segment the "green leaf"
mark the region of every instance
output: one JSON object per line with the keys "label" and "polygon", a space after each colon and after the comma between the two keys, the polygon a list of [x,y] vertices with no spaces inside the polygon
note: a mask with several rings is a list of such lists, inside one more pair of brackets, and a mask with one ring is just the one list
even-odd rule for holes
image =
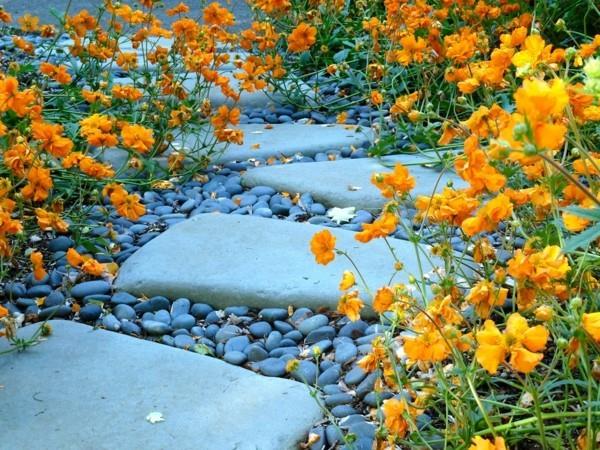
{"label": "green leaf", "polygon": [[344,61],[345,61],[349,54],[350,50],[348,49],[344,49],[334,54],[333,57],[334,62],[339,64],[340,63]]}
{"label": "green leaf", "polygon": [[567,254],[579,248],[586,247],[588,246],[600,236],[600,223],[598,223],[581,233],[572,237],[566,241],[564,250]]}

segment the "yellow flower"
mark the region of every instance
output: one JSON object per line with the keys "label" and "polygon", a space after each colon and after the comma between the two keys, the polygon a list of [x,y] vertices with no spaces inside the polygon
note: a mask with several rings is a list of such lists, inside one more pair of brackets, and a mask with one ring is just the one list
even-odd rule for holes
{"label": "yellow flower", "polygon": [[477,313],[483,318],[487,318],[489,315],[492,308],[496,306],[500,306],[504,305],[508,291],[506,288],[498,288],[492,281],[482,280],[475,284],[471,289],[465,298],[466,301],[474,305]]}
{"label": "yellow flower", "polygon": [[595,312],[593,313],[583,314],[582,319],[583,327],[585,331],[591,335],[594,340],[600,343],[600,312]]}
{"label": "yellow flower", "polygon": [[495,437],[493,443],[491,440],[485,439],[477,436],[473,438],[472,444],[469,448],[469,450],[507,450],[504,439],[501,437]]}
{"label": "yellow flower", "polygon": [[340,290],[343,291],[350,289],[351,287],[355,285],[355,278],[354,274],[350,271],[344,271],[339,287]]}
{"label": "yellow flower", "polygon": [[359,295],[358,291],[353,291],[342,295],[338,303],[337,311],[341,313],[346,315],[351,321],[355,321],[360,319],[360,311],[364,306],[364,302],[357,296]]}
{"label": "yellow flower", "polygon": [[517,111],[527,117],[530,122],[546,121],[547,119],[561,117],[565,108],[569,102],[569,97],[563,80],[556,78],[549,83],[543,80],[535,79],[525,80],[522,87],[518,89],[514,95]]}
{"label": "yellow flower", "polygon": [[335,247],[336,239],[329,230],[323,230],[316,233],[311,240],[310,247],[311,251],[314,255],[317,263],[320,264],[326,265],[334,259],[335,255],[334,251]]}

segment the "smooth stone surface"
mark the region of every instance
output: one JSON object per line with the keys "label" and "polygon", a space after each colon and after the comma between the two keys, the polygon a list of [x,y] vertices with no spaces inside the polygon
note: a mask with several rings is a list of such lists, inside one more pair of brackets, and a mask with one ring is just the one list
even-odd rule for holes
{"label": "smooth stone surface", "polygon": [[379,211],[388,200],[381,195],[381,191],[371,183],[371,175],[376,172],[388,172],[393,170],[393,165],[397,162],[405,164],[416,181],[416,186],[411,192],[413,196],[422,195],[431,195],[437,186],[437,191],[441,191],[448,181],[452,181],[455,187],[466,187],[465,182],[452,172],[442,173],[432,168],[423,167],[420,163],[435,161],[410,155],[401,155],[384,158],[380,160],[373,158],[347,159],[319,162],[312,164],[292,164],[265,166],[248,170],[242,177],[242,182],[247,186],[265,185],[273,186],[277,191],[311,193],[315,201],[322,203],[329,207],[354,207],[358,210]]}
{"label": "smooth stone surface", "polygon": [[[216,359],[177,349],[68,321],[50,321],[54,333],[45,341],[21,353],[14,352],[0,358],[0,371],[4,388],[0,392],[0,421],[3,425],[2,448],[37,450],[52,448],[137,449],[193,448],[203,450],[292,450],[304,439],[311,426],[321,418],[319,407],[304,385],[298,382],[276,378],[266,378]],[[165,422],[151,424],[144,418],[152,412],[159,412],[164,416]],[[19,337],[31,336],[40,325],[32,325],[19,330]],[[52,374],[52,383],[39,383],[40,373]],[[0,341],[0,352],[9,348],[5,339]],[[85,380],[85,389],[72,380]],[[145,375],[132,377],[132,370]]]}
{"label": "smooth stone surface", "polygon": [[[244,140],[242,145],[216,145],[217,152],[211,158],[212,163],[224,163],[232,161],[243,161],[253,158],[259,158],[266,159],[272,156],[293,156],[297,153],[301,153],[307,157],[323,151],[351,146],[359,146],[372,140],[373,136],[372,130],[365,128],[359,129],[342,125],[317,125],[292,123],[294,124],[274,124],[267,128],[260,124],[240,124],[234,128],[244,131]],[[105,161],[109,162],[117,169],[123,167],[127,159],[127,152],[119,149],[107,149],[103,157]],[[182,144],[184,148],[193,149],[198,148],[197,141],[203,142],[207,137],[205,131],[185,138]],[[163,168],[168,166],[168,151],[156,160]],[[203,155],[196,153],[195,157]],[[263,183],[270,187],[270,183]]]}
{"label": "smooth stone surface", "polygon": [[[245,216],[218,214],[201,214],[171,228],[133,254],[121,267],[115,288],[142,296],[163,295],[170,298],[210,299],[214,307],[220,308],[242,304],[257,308],[268,307],[308,306],[315,309],[325,307],[336,310],[339,298],[339,278],[347,266],[347,261],[339,257],[326,266],[318,265],[309,250],[309,242],[315,233],[326,228],[307,224]],[[336,246],[350,254],[370,286],[385,286],[393,270],[394,260],[384,241],[376,239],[364,245],[356,241],[353,232],[337,229],[331,229],[337,240]],[[408,275],[419,266],[411,243],[390,238],[389,243],[400,257],[406,269],[394,278],[396,283],[408,283]],[[428,272],[433,269],[424,259],[423,271]],[[372,298],[363,292],[363,299],[368,303]],[[365,308],[365,315],[374,314],[369,308]]]}

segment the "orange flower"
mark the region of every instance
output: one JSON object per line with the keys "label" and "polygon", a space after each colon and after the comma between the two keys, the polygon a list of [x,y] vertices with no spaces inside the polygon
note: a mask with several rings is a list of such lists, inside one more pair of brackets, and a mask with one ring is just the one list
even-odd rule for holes
{"label": "orange flower", "polygon": [[355,239],[364,243],[368,242],[375,238],[382,238],[387,236],[395,231],[398,224],[398,218],[395,213],[384,212],[378,219],[371,224],[365,223],[362,226],[362,231],[355,234]]}
{"label": "orange flower", "polygon": [[583,314],[582,319],[583,328],[596,342],[600,343],[600,312],[595,312],[593,313]]}
{"label": "orange flower", "polygon": [[32,264],[34,271],[33,273],[35,280],[41,280],[48,274],[44,268],[43,263],[43,256],[41,252],[35,251],[30,254],[30,260]]}
{"label": "orange flower", "polygon": [[116,62],[119,67],[126,71],[138,68],[138,56],[137,52],[120,52],[117,56]]}
{"label": "orange flower", "polygon": [[43,74],[47,75],[51,78],[62,84],[68,84],[72,81],[72,77],[67,71],[67,67],[62,65],[60,66],[56,66],[52,64],[45,62],[40,63],[40,70]]}
{"label": "orange flower", "polygon": [[19,16],[18,22],[23,32],[34,32],[38,31],[39,27],[39,17],[27,13],[20,17]]}
{"label": "orange flower", "polygon": [[48,211],[42,208],[36,208],[35,213],[37,218],[37,222],[40,229],[46,231],[50,230],[54,230],[60,233],[66,233],[69,228],[69,224],[62,219],[58,213]]}
{"label": "orange flower", "polygon": [[476,311],[482,319],[488,317],[492,308],[496,306],[503,306],[507,298],[508,290],[505,288],[498,288],[492,281],[482,280],[473,286],[465,298],[466,301],[474,305]]}
{"label": "orange flower", "polygon": [[394,291],[388,286],[384,286],[377,290],[374,296],[373,303],[373,309],[378,313],[382,313],[390,309],[395,299]]}
{"label": "orange flower", "polygon": [[488,232],[492,231],[498,226],[499,222],[507,218],[512,214],[513,208],[509,198],[504,194],[499,194],[498,196],[491,200],[478,211],[475,217],[468,218],[463,221],[461,225],[462,229],[469,237],[481,232]]}
{"label": "orange flower", "polygon": [[302,22],[294,29],[288,37],[288,51],[296,53],[307,51],[314,45],[316,41],[317,29],[314,27]]}
{"label": "orange flower", "polygon": [[434,193],[433,196],[418,196],[415,201],[415,206],[418,212],[416,218],[420,220],[426,219],[432,223],[447,223],[456,226],[460,226],[464,220],[470,216],[480,203],[476,198],[470,196],[466,191],[462,190],[456,191],[447,187],[440,193]]}
{"label": "orange flower", "polygon": [[223,7],[217,2],[213,2],[204,9],[203,14],[204,21],[207,25],[226,26],[232,26],[235,22],[235,17],[230,11]]}
{"label": "orange flower", "polygon": [[548,62],[551,56],[551,51],[552,45],[547,45],[541,36],[537,34],[528,36],[522,46],[522,50],[515,54],[512,59],[512,63],[518,68],[527,67],[536,68],[538,64]]}
{"label": "orange flower", "polygon": [[517,90],[514,95],[517,111],[525,116],[532,122],[542,122],[550,119],[562,117],[565,108],[569,103],[569,97],[563,80],[558,78],[554,79],[549,83],[545,81],[534,78],[525,80],[522,87]]}
{"label": "orange flower", "polygon": [[415,187],[415,179],[410,174],[407,168],[401,164],[397,162],[393,172],[374,173],[371,178],[371,182],[382,191],[382,195],[387,198],[391,198],[395,195],[401,196],[407,193]]}
{"label": "orange flower", "polygon": [[343,294],[338,302],[337,311],[345,315],[352,321],[356,321],[360,319],[360,312],[363,307],[364,309],[364,303],[359,297],[359,292],[355,290],[351,292]]}
{"label": "orange flower", "polygon": [[133,124],[125,124],[121,131],[121,137],[124,146],[142,153],[148,152],[152,147],[154,143],[153,133],[152,130],[141,125]]}
{"label": "orange flower", "polygon": [[145,214],[145,206],[140,203],[140,197],[135,194],[129,194],[124,190],[117,190],[110,195],[110,199],[118,214],[130,220],[138,220],[141,216]]}
{"label": "orange flower", "polygon": [[315,257],[317,263],[320,264],[326,265],[332,261],[335,257],[335,252],[334,254],[336,239],[329,230],[323,230],[316,233],[311,240],[310,245],[311,251]]}
{"label": "orange flower", "polygon": [[261,77],[265,74],[266,70],[263,67],[257,64],[253,61],[247,60],[242,66],[243,72],[238,72],[234,74],[234,77],[240,81],[240,88],[248,92],[253,92],[257,90],[263,89],[268,85]]}
{"label": "orange flower", "polygon": [[481,436],[477,436],[473,438],[472,444],[469,448],[469,450],[507,450],[504,439],[501,437],[495,437],[493,442],[490,440],[479,437]]}
{"label": "orange flower", "polygon": [[541,325],[529,327],[526,320],[517,312],[508,317],[504,334],[500,332],[493,321],[487,319],[483,328],[478,331],[476,338],[479,345],[475,354],[477,361],[491,374],[497,373],[498,366],[510,355],[509,363],[512,368],[523,373],[530,373],[543,358],[541,351],[545,348],[549,335],[548,329]]}
{"label": "orange flower", "polygon": [[179,14],[185,14],[189,12],[189,7],[185,4],[182,2],[175,6],[175,7],[171,8],[166,11],[166,14],[171,17],[176,15]]}
{"label": "orange flower", "polygon": [[240,111],[239,108],[233,108],[229,109],[225,104],[219,107],[216,115],[211,118],[211,123],[215,128],[220,129],[225,128],[228,124],[237,125],[239,124]]}
{"label": "orange flower", "polygon": [[27,175],[28,184],[22,188],[21,192],[24,198],[32,200],[34,202],[40,202],[46,200],[49,194],[49,190],[52,188],[53,184],[50,174],[50,170],[39,167],[32,167]]}
{"label": "orange flower", "polygon": [[385,419],[385,425],[390,433],[401,438],[405,436],[409,428],[409,424],[405,418],[405,416],[408,412],[408,407],[405,400],[400,400],[396,398],[389,398],[391,399],[384,400],[382,408]]}
{"label": "orange flower", "polygon": [[370,99],[372,104],[376,106],[378,106],[382,104],[384,100],[383,96],[379,91],[375,90],[373,90],[370,95]]}
{"label": "orange flower", "polygon": [[51,154],[57,157],[65,157],[70,153],[73,147],[73,142],[69,139],[60,135],[63,133],[63,126],[56,124],[52,124],[44,122],[33,122],[31,126],[32,136],[42,144],[42,148]]}
{"label": "orange flower", "polygon": [[418,99],[421,94],[417,91],[408,95],[404,95],[396,98],[395,102],[390,109],[390,115],[395,116],[407,114],[413,109],[414,104]]}

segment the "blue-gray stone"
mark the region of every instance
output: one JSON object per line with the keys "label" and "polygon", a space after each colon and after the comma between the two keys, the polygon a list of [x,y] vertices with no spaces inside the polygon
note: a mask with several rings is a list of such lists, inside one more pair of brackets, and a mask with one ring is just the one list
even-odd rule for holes
{"label": "blue-gray stone", "polygon": [[297,343],[301,341],[303,339],[303,335],[297,330],[293,330],[283,335],[284,339],[290,339]]}
{"label": "blue-gray stone", "polygon": [[335,449],[335,444],[343,442],[343,435],[341,431],[337,426],[333,425],[328,425],[326,428],[326,436],[328,445]]}
{"label": "blue-gray stone", "polygon": [[154,320],[142,320],[142,327],[149,335],[156,336],[167,334],[171,333],[171,327],[166,323]]}
{"label": "blue-gray stone", "polygon": [[170,308],[170,304],[169,300],[165,297],[161,296],[156,296],[147,301],[151,304],[151,311],[167,310]]}
{"label": "blue-gray stone", "polygon": [[37,304],[35,299],[22,297],[16,300],[16,305],[21,308],[26,308]]}
{"label": "blue-gray stone", "polygon": [[344,382],[348,385],[356,385],[363,381],[367,374],[365,371],[358,366],[356,366],[347,373],[344,378]]}
{"label": "blue-gray stone", "polygon": [[79,317],[81,321],[86,322],[94,322],[99,318],[102,313],[102,308],[95,304],[87,304],[82,307],[79,312]]}
{"label": "blue-gray stone", "polygon": [[244,353],[247,354],[249,361],[254,362],[262,361],[268,357],[268,352],[257,344],[250,344],[244,351]]}
{"label": "blue-gray stone", "polygon": [[331,367],[323,372],[318,378],[318,385],[323,386],[325,385],[337,383],[341,375],[341,371],[340,366],[336,364]]}
{"label": "blue-gray stone", "polygon": [[4,292],[6,297],[14,299],[25,296],[27,289],[24,283],[17,282],[8,282],[4,287]]}
{"label": "blue-gray stone", "polygon": [[296,346],[297,344],[297,342],[292,339],[289,339],[284,337],[280,343],[280,346],[283,347],[292,346]]}
{"label": "blue-gray stone", "polygon": [[195,317],[189,314],[185,313],[177,316],[172,319],[171,324],[174,329],[179,329],[181,328],[189,330],[195,325],[196,325],[196,321]]}
{"label": "blue-gray stone", "polygon": [[324,215],[326,214],[326,210],[325,206],[319,203],[315,203],[310,206],[310,213],[313,215]]}
{"label": "blue-gray stone", "polygon": [[101,322],[103,327],[108,330],[112,331],[116,331],[120,330],[121,326],[121,324],[117,317],[116,317],[112,314],[108,314],[103,317]]}
{"label": "blue-gray stone", "polygon": [[190,331],[187,330],[187,329],[179,328],[181,329],[177,329],[171,333],[173,335],[171,336],[184,335],[191,336]]}
{"label": "blue-gray stone", "polygon": [[175,346],[175,338],[169,335],[164,335],[163,337],[162,335],[161,342],[164,344],[170,346]]}
{"label": "blue-gray stone", "polygon": [[324,398],[324,402],[326,406],[331,407],[346,404],[352,403],[354,399],[350,394],[344,393],[335,393],[337,394],[327,395]]}
{"label": "blue-gray stone", "polygon": [[370,334],[366,336],[365,336],[355,339],[356,344],[358,345],[371,344],[372,341],[377,337],[381,336],[381,334]]}
{"label": "blue-gray stone", "polygon": [[324,394],[329,395],[333,395],[343,393],[341,389],[338,384],[329,384],[331,385],[326,385],[322,387],[322,390]]}
{"label": "blue-gray stone", "polygon": [[268,336],[265,343],[266,350],[271,351],[278,347],[280,345],[282,338],[282,334],[278,331],[272,331]]}
{"label": "blue-gray stone", "polygon": [[224,312],[226,316],[233,315],[237,316],[238,317],[248,314],[249,310],[250,309],[246,306],[232,306],[225,308]]}
{"label": "blue-gray stone", "polygon": [[209,312],[205,319],[207,323],[211,324],[215,324],[219,322],[221,319],[220,315],[215,311],[210,311],[212,312]]}
{"label": "blue-gray stone", "polygon": [[225,325],[216,333],[215,338],[216,343],[225,343],[230,339],[241,334],[241,329],[234,325]]}
{"label": "blue-gray stone", "polygon": [[201,337],[205,336],[205,332],[204,329],[198,326],[193,326],[190,331],[192,335],[192,336]]}
{"label": "blue-gray stone", "polygon": [[174,318],[180,315],[184,314],[188,314],[190,311],[190,306],[191,304],[189,299],[184,298],[180,298],[175,300],[171,306],[170,312],[172,317]]}
{"label": "blue-gray stone", "polygon": [[270,209],[266,208],[259,208],[255,210],[253,210],[253,215],[254,215],[265,218],[270,218],[273,216],[273,212]]}
{"label": "blue-gray stone", "polygon": [[314,356],[317,356],[317,354],[327,353],[332,347],[332,341],[328,340],[322,340],[318,342],[309,347],[309,353]]}
{"label": "blue-gray stone", "polygon": [[228,363],[236,365],[240,365],[246,362],[247,358],[246,354],[242,352],[238,351],[228,351],[230,352],[226,352],[223,358]]}
{"label": "blue-gray stone", "polygon": [[374,385],[379,375],[378,371],[377,371],[367,375],[367,376],[357,387],[355,391],[357,396],[362,399],[363,397],[374,389]]}
{"label": "blue-gray stone", "polygon": [[278,358],[267,358],[259,363],[259,369],[262,374],[266,376],[275,377],[279,377],[284,375],[285,371],[286,363]]}
{"label": "blue-gray stone", "polygon": [[382,392],[372,391],[367,394],[363,399],[363,402],[372,407],[376,407],[383,402],[383,400],[393,397],[393,395],[391,392],[383,391]]}
{"label": "blue-gray stone", "polygon": [[303,307],[302,307],[295,310],[290,318],[290,321],[297,326],[302,320],[304,320],[309,317],[312,316],[313,313],[311,309]]}
{"label": "blue-gray stone", "polygon": [[277,191],[271,187],[267,186],[256,186],[251,189],[250,189],[249,193],[259,197],[263,195],[273,196]]}
{"label": "blue-gray stone", "polygon": [[59,236],[49,241],[48,246],[48,250],[52,252],[61,251],[66,251],[70,248],[74,246],[74,241],[70,238],[66,236]]}
{"label": "blue-gray stone", "polygon": [[109,283],[105,281],[101,280],[90,281],[81,283],[74,286],[71,290],[71,295],[76,298],[82,298],[89,295],[104,294],[110,293],[111,287]]}
{"label": "blue-gray stone", "polygon": [[48,296],[52,291],[52,287],[48,285],[44,284],[45,285],[39,285],[30,287],[27,291],[26,295],[33,298],[44,297]]}
{"label": "blue-gray stone", "polygon": [[121,332],[122,332],[129,335],[134,335],[139,336],[143,333],[141,333],[141,328],[134,322],[127,320],[122,320],[121,323]]}
{"label": "blue-gray stone", "polygon": [[334,417],[340,418],[348,416],[352,414],[358,414],[357,410],[352,407],[348,405],[339,405],[332,408],[331,412]]}
{"label": "blue-gray stone", "polygon": [[356,346],[352,343],[348,343],[344,342],[336,347],[335,352],[335,359],[336,363],[343,365],[347,363],[351,360],[356,357],[358,352]]}
{"label": "blue-gray stone", "polygon": [[298,368],[292,372],[291,371],[291,376],[298,381],[308,383],[306,384],[312,385],[316,382],[317,374],[317,366],[311,361],[303,360],[298,363]]}
{"label": "blue-gray stone", "polygon": [[190,313],[195,317],[198,319],[202,319],[206,318],[209,313],[213,311],[213,308],[209,305],[202,303],[194,303],[191,308]]}
{"label": "blue-gray stone", "polygon": [[191,347],[196,344],[192,337],[189,336],[184,334],[181,334],[174,337],[174,342],[176,347],[184,349],[192,348]]}
{"label": "blue-gray stone", "polygon": [[209,339],[214,339],[216,335],[216,334],[220,329],[220,327],[218,325],[214,324],[210,324],[205,330],[205,336]]}
{"label": "blue-gray stone", "polygon": [[162,322],[168,325],[171,323],[171,318],[169,312],[165,310],[158,310],[154,315],[154,320],[157,321]]}
{"label": "blue-gray stone", "polygon": [[334,328],[330,326],[326,325],[318,328],[312,331],[306,336],[305,343],[308,344],[313,344],[319,341],[329,339],[327,340],[332,340],[335,338],[336,332]]}
{"label": "blue-gray stone", "polygon": [[64,304],[65,300],[63,293],[57,290],[55,290],[50,293],[46,298],[44,302],[44,306],[47,307],[56,306]]}
{"label": "blue-gray stone", "polygon": [[72,311],[70,307],[65,305],[58,305],[42,309],[38,314],[39,320],[44,320],[52,318],[65,318],[71,315]]}
{"label": "blue-gray stone", "polygon": [[284,355],[290,355],[294,357],[296,357],[300,355],[300,350],[298,347],[294,346],[295,347],[281,347],[274,349],[273,350],[269,352],[269,356],[273,358],[279,358]]}
{"label": "blue-gray stone", "polygon": [[367,323],[361,320],[358,320],[353,322],[351,321],[346,324],[339,330],[338,335],[348,337],[354,339],[358,338],[364,335],[364,332],[368,325]]}
{"label": "blue-gray stone", "polygon": [[224,348],[226,353],[232,351],[243,352],[250,343],[250,341],[248,337],[244,335],[240,336],[236,336],[229,339],[227,341]]}
{"label": "blue-gray stone", "polygon": [[365,335],[378,334],[383,333],[388,327],[385,326],[380,324],[373,324],[368,327],[365,331]]}
{"label": "blue-gray stone", "polygon": [[300,332],[306,337],[310,332],[328,324],[329,321],[326,315],[319,314],[314,316],[304,319],[297,327]]}
{"label": "blue-gray stone", "polygon": [[257,338],[265,338],[272,330],[270,323],[263,321],[253,323],[249,326],[249,330],[252,335]]}
{"label": "blue-gray stone", "polygon": [[113,308],[112,313],[120,320],[126,319],[127,320],[135,320],[136,316],[136,312],[131,306],[124,304],[118,304]]}
{"label": "blue-gray stone", "polygon": [[288,333],[294,330],[293,326],[287,322],[277,320],[273,322],[273,324],[274,328],[281,333],[284,334]]}

